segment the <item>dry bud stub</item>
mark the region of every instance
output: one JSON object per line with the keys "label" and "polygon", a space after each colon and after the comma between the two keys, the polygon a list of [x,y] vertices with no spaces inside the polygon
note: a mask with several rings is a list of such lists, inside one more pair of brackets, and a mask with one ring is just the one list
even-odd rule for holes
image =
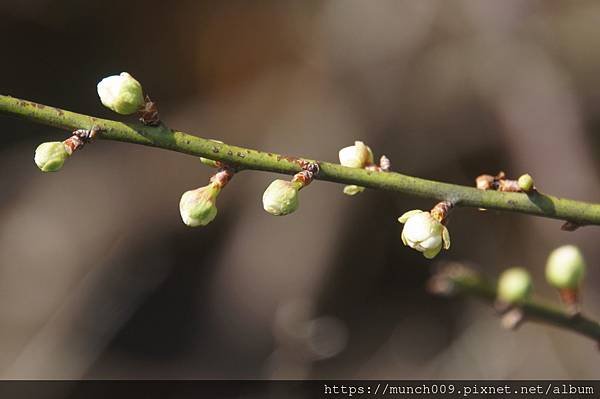
{"label": "dry bud stub", "polygon": [[[503,192],[519,192],[526,191],[521,186],[522,183],[525,187],[529,184],[532,184],[528,191],[530,191],[533,187],[533,181],[529,175],[525,175],[521,176],[523,179],[520,184],[518,180],[508,179],[506,176],[505,172],[501,171],[495,176],[485,174],[478,176],[475,181],[477,189],[486,190],[495,190]],[[530,183],[528,179],[531,179]]]}

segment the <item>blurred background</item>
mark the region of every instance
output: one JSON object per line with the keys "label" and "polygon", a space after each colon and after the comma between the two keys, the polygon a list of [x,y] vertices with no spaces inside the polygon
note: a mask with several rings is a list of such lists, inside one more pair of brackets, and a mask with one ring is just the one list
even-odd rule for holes
{"label": "blurred background", "polygon": [[[178,205],[182,192],[204,185],[212,172],[188,155],[102,140],[77,153],[59,174],[40,174],[33,161],[33,151],[39,142],[66,139],[67,133],[0,115],[0,377],[22,379],[118,378],[122,379],[437,378],[600,378],[596,345],[582,336],[536,324],[526,324],[516,332],[503,330],[493,309],[472,299],[443,299],[429,295],[424,287],[434,263],[402,245],[397,217],[408,209],[430,209],[435,202],[370,189],[353,199],[342,194],[342,186],[318,181],[301,193],[301,210],[285,218],[270,217],[261,207],[262,191],[276,175],[253,172],[238,174],[218,199],[219,217],[206,228],[188,229],[180,220]],[[163,121],[173,128],[243,146],[337,162],[337,150],[361,139],[391,159],[394,171],[472,186],[477,175],[505,170],[511,177],[530,172],[543,192],[598,202],[600,102],[600,2],[592,1],[457,0],[453,1],[208,1],[24,0],[0,2],[0,35],[6,40],[0,53],[0,93],[103,117],[119,118],[100,105],[95,84],[105,76],[129,71],[159,105]],[[571,233],[560,231],[561,222],[515,214],[456,209],[449,224],[454,246],[437,260],[471,262],[491,278],[508,266],[526,266],[535,277],[536,295],[557,302],[557,295],[543,282],[543,268],[549,250],[570,242],[581,246],[590,266],[583,293],[583,311],[600,317],[598,228],[590,226]]]}

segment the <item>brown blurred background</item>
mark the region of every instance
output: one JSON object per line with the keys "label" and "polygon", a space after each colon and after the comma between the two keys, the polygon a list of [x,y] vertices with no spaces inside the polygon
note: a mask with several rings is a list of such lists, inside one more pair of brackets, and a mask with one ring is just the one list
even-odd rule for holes
{"label": "brown blurred background", "polygon": [[[189,229],[179,220],[178,203],[182,192],[206,184],[210,171],[190,156],[121,143],[97,142],[76,155],[59,174],[40,174],[32,160],[34,147],[42,141],[64,139],[67,133],[1,116],[0,125],[0,377],[9,378],[598,378],[600,354],[588,339],[549,327],[527,324],[515,332],[502,330],[492,308],[474,301],[433,298],[423,289],[433,263],[401,245],[397,216],[412,208],[429,209],[434,203],[371,189],[353,199],[342,194],[340,185],[317,182],[302,192],[300,211],[286,218],[271,217],[261,209],[261,193],[275,175],[247,172],[236,177],[218,199],[219,217],[206,228]],[[170,127],[244,146],[335,161],[339,149],[361,139],[391,159],[394,171],[472,186],[475,176],[504,170],[514,177],[529,171],[542,191],[596,202],[598,198],[600,102],[600,4],[596,1],[426,1],[206,1],[24,0],[0,2],[0,93],[104,117],[117,117],[99,104],[95,84],[103,77],[127,70],[142,82],[145,90],[159,103],[163,119]],[[454,246],[437,259],[473,262],[492,277],[508,266],[523,265],[534,275],[537,295],[556,301],[555,293],[543,283],[543,266],[549,250],[566,243],[580,244],[590,264],[583,295],[584,311],[600,317],[598,228],[589,227],[570,233],[560,231],[560,222],[513,214],[457,209],[449,225]]]}

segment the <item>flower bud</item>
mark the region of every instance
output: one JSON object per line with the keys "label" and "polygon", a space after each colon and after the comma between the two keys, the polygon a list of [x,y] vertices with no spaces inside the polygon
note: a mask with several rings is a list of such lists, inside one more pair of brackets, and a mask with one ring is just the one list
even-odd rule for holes
{"label": "flower bud", "polygon": [[36,164],[41,171],[46,172],[54,172],[60,170],[66,160],[71,154],[70,149],[62,142],[46,142],[39,145],[36,149],[34,159]]}
{"label": "flower bud", "polygon": [[217,209],[215,203],[217,197],[221,189],[219,185],[215,183],[212,183],[208,185],[194,190],[185,192],[182,196],[180,202],[180,213],[183,221],[186,225],[191,227],[204,226],[211,222],[217,216]]}
{"label": "flower bud", "polygon": [[404,244],[423,253],[424,257],[431,259],[435,257],[440,251],[442,247],[449,250],[450,244],[450,236],[448,230],[442,223],[431,216],[430,212],[426,212],[419,210],[413,210],[405,213],[397,220],[404,225],[401,237]]}
{"label": "flower bud", "polygon": [[546,278],[549,284],[559,289],[570,289],[577,290],[584,276],[586,266],[583,256],[578,248],[573,245],[566,245],[558,248],[551,252],[546,264]]}
{"label": "flower bud", "polygon": [[299,206],[298,189],[299,191],[300,184],[296,182],[292,182],[284,180],[278,179],[271,183],[265,191],[262,198],[264,211],[276,216],[287,215],[297,210]]}
{"label": "flower bud", "polygon": [[498,299],[503,302],[510,304],[519,303],[526,299],[531,295],[532,285],[530,274],[524,269],[519,267],[514,267],[506,270],[501,274],[498,282],[497,291]]}
{"label": "flower bud", "polygon": [[352,196],[356,195],[364,191],[365,189],[365,187],[363,187],[355,185],[346,185],[343,189],[343,193],[347,195]]}
{"label": "flower bud", "polygon": [[119,75],[109,76],[98,83],[97,87],[97,91],[103,105],[120,114],[127,115],[135,113],[142,108],[145,103],[141,84],[128,73],[124,72]]}
{"label": "flower bud", "polygon": [[525,192],[528,192],[532,190],[534,186],[534,181],[532,177],[528,174],[524,174],[519,177],[517,183],[520,189]]}
{"label": "flower bud", "polygon": [[361,141],[355,141],[355,145],[344,148],[339,151],[339,156],[340,164],[344,166],[358,168],[363,168],[368,165],[373,164],[374,160],[373,154],[370,148]]}

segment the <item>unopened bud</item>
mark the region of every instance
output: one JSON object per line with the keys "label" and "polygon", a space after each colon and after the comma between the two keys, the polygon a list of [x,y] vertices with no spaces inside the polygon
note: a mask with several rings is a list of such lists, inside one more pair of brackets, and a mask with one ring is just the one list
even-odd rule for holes
{"label": "unopened bud", "polygon": [[262,198],[264,211],[276,216],[280,216],[289,214],[297,210],[299,206],[298,190],[301,185],[299,182],[294,182],[278,179],[271,183],[265,191]]}
{"label": "unopened bud", "polygon": [[365,187],[363,187],[355,185],[348,185],[343,188],[343,193],[347,195],[352,196],[356,195],[364,191],[365,189]]}
{"label": "unopened bud", "polygon": [[527,270],[519,267],[514,267],[506,270],[501,274],[498,281],[497,294],[500,301],[511,304],[519,303],[528,298],[531,294],[532,286],[531,278]]}
{"label": "unopened bud", "polygon": [[525,192],[529,192],[533,189],[534,185],[534,181],[532,177],[528,174],[524,174],[519,177],[517,182],[520,189]]}
{"label": "unopened bud", "polygon": [[135,113],[143,107],[145,103],[141,84],[129,74],[124,72],[119,75],[109,76],[98,83],[97,87],[97,91],[103,105],[120,114],[127,115]]}
{"label": "unopened bud", "polygon": [[211,222],[217,216],[216,199],[221,189],[219,185],[215,183],[210,183],[209,185],[193,190],[188,191],[183,194],[180,201],[180,212],[183,222],[190,227],[204,226]]}
{"label": "unopened bud", "polygon": [[546,278],[549,284],[559,289],[572,289],[577,290],[584,276],[586,265],[582,254],[576,246],[572,245],[566,245],[558,248],[551,252],[546,264]]}
{"label": "unopened bud", "polygon": [[34,160],[39,169],[44,172],[55,172],[61,169],[65,161],[71,154],[70,149],[62,142],[47,142],[39,145],[35,152]]}
{"label": "unopened bud", "polygon": [[373,154],[370,148],[361,141],[355,141],[355,145],[343,148],[339,152],[339,156],[340,164],[344,166],[358,168],[363,168],[368,165],[373,164],[374,160]]}

